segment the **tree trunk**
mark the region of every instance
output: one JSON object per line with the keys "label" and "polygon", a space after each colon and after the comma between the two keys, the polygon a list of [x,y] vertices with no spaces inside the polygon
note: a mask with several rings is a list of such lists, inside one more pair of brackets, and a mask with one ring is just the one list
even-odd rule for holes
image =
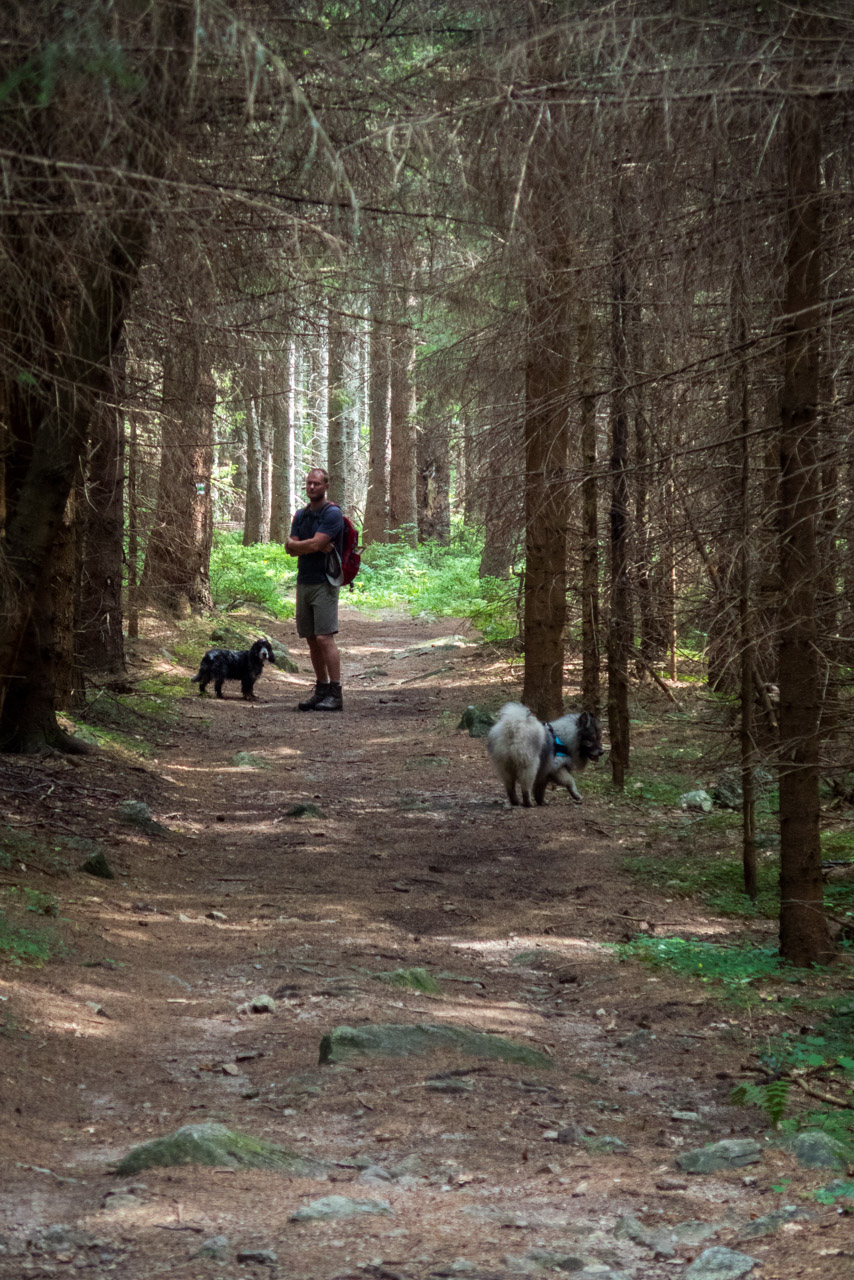
{"label": "tree trunk", "polygon": [[[120,14],[112,14],[118,48],[128,48],[126,76],[112,80],[118,98],[126,94],[110,123],[110,152],[104,153],[103,119],[96,111],[94,127],[84,111],[69,128],[67,111],[79,108],[79,76],[54,76],[47,99],[37,110],[28,76],[19,76],[20,67],[43,65],[45,48],[74,48],[80,66],[95,65],[103,50],[100,30],[70,8],[40,15],[61,22],[51,45],[52,24],[45,30],[19,5],[8,20],[0,61],[0,79],[5,85],[4,132],[7,153],[0,227],[0,255],[4,263],[0,321],[7,347],[0,380],[0,416],[7,425],[4,476],[4,572],[9,586],[0,615],[0,750],[81,749],[57,728],[54,707],[51,559],[68,498],[85,454],[89,426],[123,327],[127,304],[143,260],[153,219],[147,192],[158,184],[139,181],[140,175],[160,176],[191,82],[189,63],[195,27],[193,15],[178,6],[161,6],[153,14],[159,37],[146,57],[146,41],[125,46]],[[78,178],[83,171],[106,188],[92,187],[89,212],[80,216]],[[124,86],[133,83],[135,107],[130,109]],[[134,174],[133,186],[124,184],[123,173]],[[108,158],[122,154],[121,167]]]}
{"label": "tree trunk", "polygon": [[818,399],[820,382],[821,330],[821,127],[819,102],[802,96],[789,100],[787,130],[788,248],[785,263],[786,289],[782,321],[785,338],[780,433],[780,577],[783,588],[779,618],[781,882],[780,948],[783,957],[798,966],[826,962],[833,953],[824,913],[821,868],[819,787],[820,658],[816,623],[817,585],[820,575],[816,538],[820,476]]}
{"label": "tree trunk", "polygon": [[389,494],[390,362],[389,336],[384,317],[385,295],[379,292],[374,301],[370,332],[369,411],[369,447],[368,480],[362,540],[365,547],[373,542],[384,542],[387,538]]}
{"label": "tree trunk", "polygon": [[295,356],[293,341],[289,343],[268,371],[272,431],[273,435],[270,529],[270,541],[283,544],[288,537],[295,508],[294,495],[294,443],[295,429],[294,416],[295,398],[294,394]]}
{"label": "tree trunk", "polygon": [[261,371],[258,357],[249,357],[244,377],[244,393],[246,440],[246,505],[243,538],[244,547],[262,542],[263,495],[262,488],[262,473],[263,459],[260,414],[261,386]]}
{"label": "tree trunk", "polygon": [[565,279],[569,264],[562,260],[562,244],[549,243],[548,236],[556,236],[546,204],[541,204],[543,249],[549,254],[548,268],[533,273],[528,285],[528,324],[525,396],[525,548],[524,619],[525,670],[522,700],[540,720],[549,720],[563,714],[563,636],[566,614],[566,562],[568,515],[568,408],[569,368],[567,296],[555,291],[553,281]]}
{"label": "tree trunk", "polygon": [[328,451],[329,497],[343,508],[347,508],[349,499],[347,465],[348,412],[350,397],[347,382],[347,357],[348,337],[343,318],[331,308],[328,313]]}
{"label": "tree trunk", "polygon": [[125,672],[122,599],[124,516],[124,418],[120,405],[124,378],[114,369],[112,393],[103,399],[93,415],[84,503],[78,515],[84,530],[78,628],[76,642],[79,663],[85,669],[117,675]]}
{"label": "tree trunk", "polygon": [[417,543],[417,488],[416,395],[413,374],[416,351],[413,329],[407,324],[399,323],[392,328],[390,359],[391,363],[390,396],[390,444],[389,527],[391,540],[415,547]]}
{"label": "tree trunk", "polygon": [[750,485],[751,480],[749,391],[746,361],[746,334],[744,274],[741,264],[737,264],[733,277],[731,299],[732,353],[733,371],[731,376],[729,418],[735,425],[738,439],[737,453],[740,459],[738,541],[740,691],[740,753],[742,796],[742,861],[745,892],[754,903],[757,897],[757,873],[755,807],[755,772],[758,755],[754,733],[755,682],[754,639],[752,621],[752,531]]}
{"label": "tree trunk", "polygon": [[328,467],[328,361],[325,323],[314,337],[307,353],[308,369],[306,395],[311,431],[308,458],[304,460],[306,472],[313,467]]}
{"label": "tree trunk", "polygon": [[259,364],[258,418],[261,483],[260,530],[259,542],[269,543],[270,520],[272,491],[272,472],[273,428],[271,398],[269,394],[269,364],[262,359]]}
{"label": "tree trunk", "polygon": [[51,559],[51,572],[47,604],[52,610],[51,630],[53,637],[54,697],[56,708],[64,710],[81,709],[85,703],[83,672],[79,663],[76,642],[80,627],[79,613],[84,523],[85,487],[82,469],[69,496]]}
{"label": "tree trunk", "polygon": [[578,356],[581,397],[582,502],[582,702],[585,709],[598,715],[601,707],[599,577],[599,548],[597,486],[596,398],[594,392],[594,362],[595,350],[592,311],[589,300],[581,296],[578,317]]}
{"label": "tree trunk", "polygon": [[138,502],[139,482],[138,414],[133,406],[129,414],[130,430],[128,443],[127,498],[127,603],[128,639],[137,639],[139,634],[139,509]]}
{"label": "tree trunk", "polygon": [[164,363],[161,420],[161,459],[156,510],[143,571],[142,592],[177,617],[212,608],[209,573],[212,527],[211,475],[213,463],[213,420],[217,393],[211,370],[211,353],[194,334],[187,332],[167,352]]}
{"label": "tree trunk", "polygon": [[421,542],[432,540],[446,546],[450,540],[450,437],[447,418],[438,417],[424,424],[417,437],[417,473],[418,537]]}
{"label": "tree trunk", "polygon": [[629,662],[632,644],[632,623],[629,578],[627,378],[628,374],[626,237],[624,223],[626,200],[623,175],[618,173],[614,207],[614,294],[612,308],[612,378],[614,386],[611,399],[611,428],[610,583],[608,633],[608,716],[611,747],[610,760],[614,785],[622,791],[629,764],[630,742],[628,692]]}

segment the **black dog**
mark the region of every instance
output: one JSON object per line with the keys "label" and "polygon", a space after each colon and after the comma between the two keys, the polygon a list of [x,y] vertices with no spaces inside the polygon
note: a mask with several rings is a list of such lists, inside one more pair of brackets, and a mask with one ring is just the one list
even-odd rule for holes
{"label": "black dog", "polygon": [[198,673],[191,680],[199,684],[199,694],[203,695],[208,684],[213,681],[217,698],[223,698],[222,689],[225,680],[240,680],[243,700],[255,700],[254,686],[263,671],[265,662],[270,661],[275,665],[275,659],[269,641],[259,638],[248,650],[240,651],[218,648],[210,650],[203,656]]}

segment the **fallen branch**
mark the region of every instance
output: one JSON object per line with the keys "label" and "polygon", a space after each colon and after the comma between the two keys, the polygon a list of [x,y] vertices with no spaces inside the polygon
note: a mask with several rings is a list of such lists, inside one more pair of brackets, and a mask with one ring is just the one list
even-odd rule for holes
{"label": "fallen branch", "polygon": [[647,661],[638,652],[634,652],[631,656],[636,663],[649,673],[656,684],[667,696],[681,713],[684,709],[672,691],[658,675]]}

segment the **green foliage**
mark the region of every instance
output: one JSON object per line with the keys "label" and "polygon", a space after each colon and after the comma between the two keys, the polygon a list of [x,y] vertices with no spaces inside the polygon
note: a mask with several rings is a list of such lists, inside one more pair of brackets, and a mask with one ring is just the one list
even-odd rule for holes
{"label": "green foliage", "polygon": [[13,912],[0,911],[0,958],[16,966],[24,964],[42,965],[54,956],[61,954],[66,950],[52,928],[46,925],[40,928],[18,924]]}
{"label": "green foliage", "polygon": [[752,1082],[743,1082],[731,1091],[731,1101],[737,1105],[754,1106],[766,1112],[774,1127],[778,1127],[785,1112],[792,1084],[783,1078],[764,1084],[756,1084]]}
{"label": "green foliage", "polygon": [[[758,896],[755,905],[744,892],[743,871],[740,855],[734,851],[718,854],[705,852],[701,859],[693,852],[683,856],[651,855],[631,856],[624,860],[623,866],[640,880],[669,897],[698,897],[711,909],[722,915],[775,917],[779,909],[779,865],[775,853],[760,855],[757,861]],[[709,818],[733,819],[731,814],[711,814]]]}
{"label": "green foliage", "polygon": [[640,936],[625,944],[616,944],[614,948],[620,960],[638,959],[654,967],[667,968],[684,975],[699,978],[702,982],[719,984],[732,993],[761,980],[775,979],[785,982],[799,981],[804,972],[783,960],[774,946],[723,947],[712,943],[675,937],[655,938]]}
{"label": "green foliage", "polygon": [[[481,547],[478,539],[467,531],[459,531],[447,547],[431,542],[412,548],[404,544],[373,544],[363,552],[362,567],[346,600],[366,609],[405,608],[413,613],[468,618],[490,641],[511,638],[516,632],[516,582],[479,577]],[[216,533],[211,559],[211,586],[215,602],[222,608],[237,601],[257,603],[277,619],[293,617],[297,562],[278,543],[244,547],[239,533]]]}
{"label": "green foliage", "polygon": [[837,1200],[854,1200],[854,1181],[839,1179],[828,1185],[812,1192],[813,1199],[820,1204],[829,1205],[834,1205]]}
{"label": "green foliage", "polygon": [[252,602],[260,605],[274,617],[280,619],[293,617],[297,561],[279,544],[261,544],[243,547],[240,533],[235,532],[215,533],[210,564],[210,581],[214,600],[219,607],[235,606],[237,602]]}
{"label": "green foliage", "polygon": [[11,900],[18,902],[24,910],[51,917],[58,917],[58,900],[53,894],[45,893],[31,887],[22,885],[16,885],[4,890],[4,896]]}
{"label": "green foliage", "polygon": [[469,618],[488,640],[509,639],[516,633],[516,605],[517,583],[479,576],[481,545],[469,532],[461,531],[447,547],[431,542],[414,548],[401,544],[373,544],[364,552],[361,571],[356,580],[356,603],[367,608],[406,607],[413,613]]}

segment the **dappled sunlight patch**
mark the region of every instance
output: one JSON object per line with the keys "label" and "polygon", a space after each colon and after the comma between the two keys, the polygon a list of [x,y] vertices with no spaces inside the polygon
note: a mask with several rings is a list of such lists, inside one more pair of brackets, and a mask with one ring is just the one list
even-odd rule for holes
{"label": "dappled sunlight patch", "polygon": [[509,938],[483,939],[464,939],[451,936],[439,937],[437,941],[443,942],[459,950],[476,952],[488,957],[501,958],[510,961],[517,952],[539,948],[555,951],[565,946],[574,956],[580,953],[595,954],[597,960],[607,960],[611,958],[607,945],[587,938],[545,935],[520,934]]}

